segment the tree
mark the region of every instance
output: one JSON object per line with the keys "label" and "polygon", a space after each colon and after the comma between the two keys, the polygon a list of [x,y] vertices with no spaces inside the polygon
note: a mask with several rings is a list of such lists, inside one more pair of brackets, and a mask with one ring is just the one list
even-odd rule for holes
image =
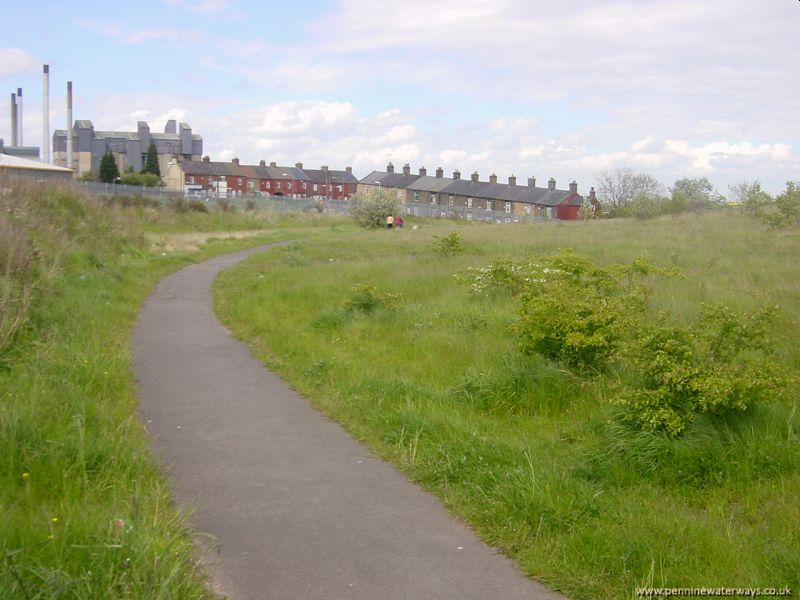
{"label": "tree", "polygon": [[752,216],[761,217],[767,208],[773,205],[774,200],[769,194],[761,189],[761,184],[757,181],[752,182],[745,181],[729,186],[730,194],[730,199],[740,204],[745,212]]}
{"label": "tree", "polygon": [[800,188],[797,183],[790,181],[786,183],[786,190],[775,198],[774,206],[775,210],[766,214],[762,215],[762,220],[773,227],[783,227],[795,225],[800,222]]}
{"label": "tree", "polygon": [[351,199],[349,212],[353,219],[360,225],[366,227],[381,227],[386,221],[387,215],[396,215],[400,207],[399,203],[394,197],[384,190],[376,190],[372,189],[367,195],[357,194]]}
{"label": "tree", "polygon": [[104,154],[101,160],[99,171],[99,178],[101,182],[112,183],[121,176],[115,159],[110,150]]}
{"label": "tree", "polygon": [[144,167],[141,172],[144,173],[150,173],[156,175],[160,178],[161,177],[160,168],[158,160],[158,156],[155,144],[151,140],[147,153]]}
{"label": "tree", "polygon": [[645,200],[657,200],[662,198],[665,193],[664,186],[651,175],[644,173],[636,173],[630,168],[617,168],[611,172],[606,171],[596,176],[598,193],[602,201],[612,209],[626,206],[636,199]]}
{"label": "tree", "polygon": [[672,199],[676,202],[680,201],[684,203],[688,209],[697,210],[708,206],[713,203],[719,202],[723,200],[722,196],[715,190],[713,184],[705,177],[698,179],[683,178],[676,181],[674,185],[670,190],[672,195]]}

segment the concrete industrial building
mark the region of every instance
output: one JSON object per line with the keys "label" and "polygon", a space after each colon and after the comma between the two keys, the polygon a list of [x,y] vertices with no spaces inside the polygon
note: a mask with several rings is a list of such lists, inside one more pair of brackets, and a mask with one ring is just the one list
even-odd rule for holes
{"label": "concrete industrial building", "polygon": [[[147,123],[143,121],[138,122],[137,131],[96,131],[92,122],[88,120],[76,120],[72,130],[73,162],[72,167],[79,176],[89,172],[97,172],[104,153],[111,151],[121,172],[130,167],[138,173],[144,165],[148,149],[151,142],[155,144],[161,172],[166,173],[169,163],[179,160],[200,160],[202,155],[203,138],[193,133],[191,127],[186,123],[177,124],[175,120],[168,120],[163,133],[152,133]],[[67,130],[57,130],[53,136],[54,165],[67,166]]]}

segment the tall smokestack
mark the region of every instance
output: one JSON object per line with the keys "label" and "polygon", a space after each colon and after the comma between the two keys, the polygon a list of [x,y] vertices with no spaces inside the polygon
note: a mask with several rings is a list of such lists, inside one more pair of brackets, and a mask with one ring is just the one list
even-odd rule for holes
{"label": "tall smokestack", "polygon": [[43,65],[43,132],[42,155],[42,161],[48,165],[51,161],[50,148],[51,146],[49,124],[49,65]]}
{"label": "tall smokestack", "polygon": [[22,88],[18,88],[17,93],[17,111],[18,133],[18,146],[24,146],[23,137],[23,103]]}
{"label": "tall smokestack", "polygon": [[66,151],[67,155],[66,160],[66,168],[73,169],[73,126],[72,103],[72,82],[68,80],[67,85],[67,144]]}
{"label": "tall smokestack", "polygon": [[18,131],[17,120],[17,109],[16,94],[11,93],[11,146],[16,148],[17,144],[17,135]]}

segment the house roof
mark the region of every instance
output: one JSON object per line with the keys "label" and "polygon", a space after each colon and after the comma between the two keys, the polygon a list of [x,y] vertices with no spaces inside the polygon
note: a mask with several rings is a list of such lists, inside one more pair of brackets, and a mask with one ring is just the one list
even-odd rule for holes
{"label": "house roof", "polygon": [[37,161],[4,154],[0,154],[0,168],[40,171],[46,171],[62,173],[72,173],[73,170]]}
{"label": "house roof", "polygon": [[179,161],[178,165],[186,175],[209,176],[247,176],[244,168],[232,162],[194,161]]}
{"label": "house roof", "polygon": [[358,183],[358,180],[352,173],[345,170],[323,170],[303,169],[303,170],[311,182],[318,183],[325,183],[329,181],[334,181],[338,183]]}
{"label": "house roof", "polygon": [[268,165],[263,167],[259,167],[259,169],[266,169],[267,174],[266,178],[277,180],[290,180],[309,181],[309,178],[304,171],[296,167],[280,166],[272,166]]}
{"label": "house roof", "polygon": [[408,186],[407,189],[414,191],[420,191],[437,193],[443,190],[454,181],[451,179],[442,177],[426,176],[422,176]]}
{"label": "house roof", "polygon": [[358,183],[368,185],[373,185],[380,184],[382,178],[389,174],[384,171],[373,171],[361,179],[360,179]]}

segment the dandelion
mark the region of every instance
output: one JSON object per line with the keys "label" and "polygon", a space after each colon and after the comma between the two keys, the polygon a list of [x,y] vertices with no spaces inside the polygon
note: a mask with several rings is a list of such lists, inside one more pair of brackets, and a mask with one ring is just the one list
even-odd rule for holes
{"label": "dandelion", "polygon": [[48,541],[49,540],[53,540],[55,539],[55,535],[51,534],[47,536]]}
{"label": "dandelion", "polygon": [[22,478],[25,479],[29,479],[30,475],[30,473],[26,471],[22,473]]}
{"label": "dandelion", "polygon": [[50,519],[53,524],[58,523],[59,519],[58,517],[53,517]]}

